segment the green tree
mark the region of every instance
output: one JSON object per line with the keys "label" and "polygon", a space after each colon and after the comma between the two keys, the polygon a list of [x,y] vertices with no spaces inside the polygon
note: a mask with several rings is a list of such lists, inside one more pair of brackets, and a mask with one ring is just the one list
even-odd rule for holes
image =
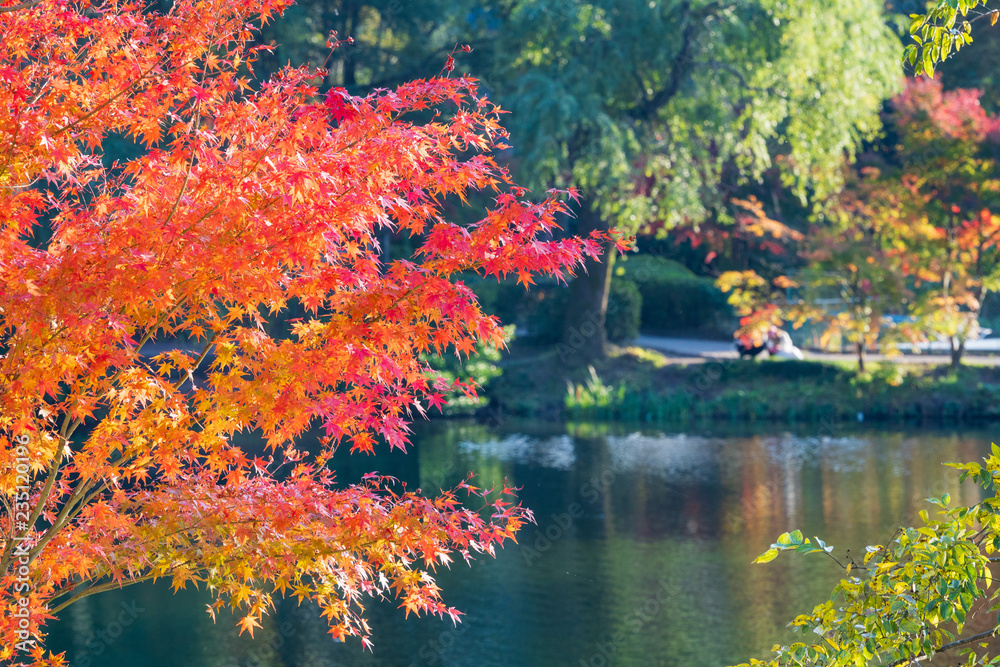
{"label": "green tree", "polygon": [[[472,25],[484,39],[472,42],[481,50],[479,74],[516,114],[510,127],[520,151],[513,160],[521,178],[537,190],[573,184],[585,193],[575,224],[580,233],[617,227],[635,230],[652,222],[667,226],[706,219],[723,206],[720,185],[756,177],[777,164],[786,183],[802,197],[811,194],[821,198],[838,189],[843,158],[878,130],[880,105],[896,88],[900,74],[899,42],[884,22],[880,7],[862,0],[802,1],[755,0],[751,2],[615,0],[507,0],[500,3],[481,1]],[[589,264],[587,274],[574,281],[568,333],[585,321],[602,321],[606,309],[611,261]],[[580,351],[582,357],[602,355],[606,345],[602,329]]]}

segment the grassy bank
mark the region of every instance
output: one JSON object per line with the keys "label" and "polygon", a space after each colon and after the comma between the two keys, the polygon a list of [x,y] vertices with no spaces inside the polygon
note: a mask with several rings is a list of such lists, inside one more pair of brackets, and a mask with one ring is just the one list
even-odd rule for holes
{"label": "grassy bank", "polygon": [[515,345],[503,363],[504,373],[486,385],[484,393],[492,410],[515,416],[555,419],[630,420],[654,422],[681,422],[700,419],[747,421],[816,422],[827,420],[856,420],[893,422],[956,421],[974,422],[1000,419],[1000,368],[967,365],[954,373],[946,368],[912,364],[871,364],[871,370],[860,375],[853,364],[769,360],[713,362],[687,365],[675,364],[657,352],[635,348],[617,348],[611,357],[589,367],[558,358],[554,350]]}

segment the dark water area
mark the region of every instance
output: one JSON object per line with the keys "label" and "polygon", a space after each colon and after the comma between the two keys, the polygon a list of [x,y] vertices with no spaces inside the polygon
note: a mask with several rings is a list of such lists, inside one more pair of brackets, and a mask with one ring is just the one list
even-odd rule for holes
{"label": "dark water area", "polygon": [[956,473],[941,462],[978,460],[990,449],[990,432],[962,430],[853,430],[835,426],[816,431],[761,431],[703,426],[695,433],[673,433],[622,424],[507,423],[498,429],[468,422],[438,421],[419,425],[409,453],[345,457],[337,460],[338,477],[346,482],[374,469],[428,490],[452,486],[474,469],[482,485],[508,478],[538,519],[494,559],[482,556],[469,567],[459,561],[436,576],[448,603],[467,614],[458,626],[435,617],[406,620],[395,602],[372,600],[367,606],[375,650],[363,652],[360,641],[333,642],[316,607],[282,600],[253,639],[238,636],[235,616],[221,615],[214,624],[205,610],[211,598],[204,590],[171,593],[169,582],[138,585],[88,598],[68,608],[50,630],[49,649],[65,651],[73,666],[341,667],[449,665],[504,666],[654,666],[717,667],[764,656],[773,643],[791,638],[784,624],[826,597],[839,575],[832,562],[818,556],[784,556],[766,565],[750,564],[781,532],[796,529],[851,551],[889,540],[897,524],[914,524],[926,498],[948,492],[957,504],[978,501],[980,489],[958,483]]}

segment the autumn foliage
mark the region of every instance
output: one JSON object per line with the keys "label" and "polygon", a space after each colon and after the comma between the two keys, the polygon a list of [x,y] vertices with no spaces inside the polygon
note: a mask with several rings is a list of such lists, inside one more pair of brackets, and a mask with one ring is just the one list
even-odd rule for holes
{"label": "autumn foliage", "polygon": [[987,292],[1000,288],[1000,254],[997,247],[1000,231],[1000,186],[996,157],[1000,139],[1000,116],[988,114],[980,104],[981,91],[973,89],[944,90],[939,80],[920,79],[910,82],[904,92],[893,100],[893,119],[899,135],[900,171],[882,177],[880,190],[893,193],[897,204],[884,208],[884,216],[894,226],[894,241],[903,271],[913,279],[919,290],[914,310],[928,330],[950,341],[953,365],[959,364],[967,341],[979,336],[978,318]]}
{"label": "autumn foliage", "polygon": [[[603,238],[550,240],[564,207],[556,193],[531,204],[489,155],[505,138],[495,105],[477,95],[474,81],[444,78],[416,82],[361,98],[342,90],[320,91],[321,71],[289,67],[265,83],[254,79],[253,27],[283,12],[285,0],[178,0],[163,14],[129,0],[87,1],[39,0],[0,7],[0,350],[0,492],[19,519],[2,533],[0,657],[59,663],[42,649],[45,622],[71,602],[102,590],[158,577],[209,585],[218,602],[241,610],[241,630],[253,631],[278,594],[316,601],[335,636],[368,636],[363,603],[372,596],[396,598],[408,612],[459,615],[444,603],[429,571],[436,565],[494,550],[531,517],[504,488],[491,495],[467,483],[431,499],[374,473],[359,485],[340,485],[327,463],[338,443],[362,451],[407,445],[408,421],[441,404],[449,387],[420,362],[421,351],[471,350],[477,342],[503,343],[499,322],[483,313],[459,274],[565,277],[598,252]],[[443,218],[444,198],[495,190],[495,206],[470,227]],[[381,264],[377,233],[387,227],[411,234],[418,249],[412,257]],[[307,310],[286,339],[271,337],[263,322],[296,302]],[[117,164],[105,158],[105,146],[114,137],[132,138],[145,148],[140,157]],[[249,457],[230,438],[253,428],[263,434],[270,449],[265,457]],[[302,452],[293,440],[318,424],[327,436],[320,451]],[[149,357],[139,353],[149,342],[175,339],[193,344]],[[20,597],[27,597],[30,616],[26,634],[15,617]],[[22,563],[28,563],[27,592],[14,586]],[[16,474],[26,440],[28,475]]]}
{"label": "autumn foliage", "polygon": [[[738,334],[753,343],[771,326],[814,319],[826,330],[819,342],[824,347],[835,335],[856,351],[862,369],[866,351],[875,347],[891,353],[898,342],[946,341],[954,367],[960,364],[967,342],[980,336],[979,319],[985,295],[1000,288],[1000,181],[996,154],[1000,141],[1000,115],[990,114],[980,105],[981,92],[974,89],[945,90],[940,79],[913,78],[892,101],[889,128],[894,141],[886,154],[865,156],[864,163],[845,168],[845,189],[822,204],[807,235],[795,238],[800,266],[785,267],[803,288],[796,297],[788,300],[778,282],[789,281],[783,275],[769,281],[752,270],[724,272],[717,281],[743,319]],[[735,237],[746,224],[738,219],[738,224],[721,233]],[[759,248],[775,255],[785,249],[775,245]],[[712,232],[701,235],[713,242]]]}

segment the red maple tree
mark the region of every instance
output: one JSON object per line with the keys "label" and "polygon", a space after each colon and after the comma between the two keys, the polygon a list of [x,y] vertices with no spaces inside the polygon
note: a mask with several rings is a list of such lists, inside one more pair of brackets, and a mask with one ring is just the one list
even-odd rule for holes
{"label": "red maple tree", "polygon": [[[176,0],[164,14],[132,0],[14,0],[0,10],[0,313],[0,492],[16,521],[0,532],[0,657],[62,664],[42,648],[45,622],[74,601],[103,590],[160,577],[207,584],[217,597],[212,611],[227,604],[242,611],[241,631],[255,628],[278,594],[317,601],[335,636],[358,635],[368,642],[363,603],[367,596],[396,597],[408,612],[459,615],[443,603],[429,570],[457,555],[490,554],[532,516],[503,489],[493,496],[467,483],[431,499],[373,473],[358,485],[339,485],[327,463],[338,442],[369,453],[379,440],[399,449],[407,444],[409,419],[440,403],[448,387],[419,360],[423,350],[471,350],[478,341],[503,344],[499,322],[483,313],[459,274],[565,277],[600,251],[600,238],[547,241],[565,207],[558,192],[531,204],[490,156],[506,138],[495,105],[478,95],[472,80],[436,78],[357,98],[340,89],[321,94],[322,71],[288,67],[264,83],[254,80],[254,26],[283,12],[287,0]],[[495,206],[471,227],[452,224],[441,215],[445,197],[495,190]],[[419,249],[413,257],[381,265],[377,238],[386,226],[412,235]],[[295,302],[308,312],[285,340],[268,334],[264,321]],[[107,165],[103,148],[112,137],[132,138],[146,146],[140,158]],[[268,456],[249,458],[230,437],[253,428],[267,438]],[[306,455],[293,440],[318,423],[326,434],[320,452]],[[193,345],[143,357],[143,346],[164,339],[191,340]]]}

